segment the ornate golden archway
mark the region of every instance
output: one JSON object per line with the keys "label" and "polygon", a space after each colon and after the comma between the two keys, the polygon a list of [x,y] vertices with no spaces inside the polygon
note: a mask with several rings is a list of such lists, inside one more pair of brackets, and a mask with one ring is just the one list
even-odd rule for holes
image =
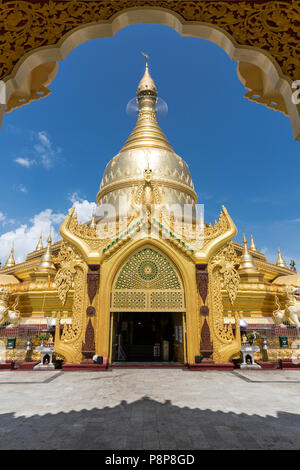
{"label": "ornate golden archway", "polygon": [[120,268],[113,286],[111,302],[111,311],[142,311],[183,312],[185,309],[184,290],[180,276],[176,269],[168,259],[158,251],[147,245],[133,254],[125,264]]}
{"label": "ornate golden archway", "polygon": [[[289,115],[295,138],[300,140],[300,106],[292,103],[292,82],[300,78],[300,56],[299,52],[300,36],[300,1],[231,1],[198,0],[192,1],[170,0],[101,0],[97,1],[77,0],[64,1],[48,0],[11,1],[0,0],[0,79],[5,82],[8,107],[8,111],[50,94],[47,86],[55,77],[57,70],[57,61],[63,60],[74,47],[90,39],[111,36],[124,27],[129,25],[141,23],[154,23],[170,26],[182,35],[202,38],[214,42],[224,49],[231,58],[238,61],[238,76],[248,90],[245,96],[249,99]],[[6,107],[1,105],[2,118]]]}

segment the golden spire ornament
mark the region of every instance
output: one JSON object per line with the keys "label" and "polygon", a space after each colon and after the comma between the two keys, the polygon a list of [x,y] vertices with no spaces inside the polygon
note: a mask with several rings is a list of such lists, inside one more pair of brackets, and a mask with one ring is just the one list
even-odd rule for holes
{"label": "golden spire ornament", "polygon": [[5,267],[11,267],[15,266],[14,251],[14,247],[12,247],[11,250],[10,255],[6,262]]}
{"label": "golden spire ornament", "polygon": [[41,233],[39,240],[39,241],[36,247],[35,251],[38,251],[43,249],[44,248],[43,245],[42,239],[42,235]]}
{"label": "golden spire ornament", "polygon": [[256,247],[254,241],[252,233],[251,235],[251,239],[250,248],[249,246],[250,250],[257,252],[258,251]]}
{"label": "golden spire ornament", "polygon": [[91,222],[90,224],[90,228],[92,228],[96,230],[96,223],[95,218],[95,214],[93,211],[92,216]]}
{"label": "golden spire ornament", "polygon": [[254,262],[252,255],[249,253],[247,244],[247,240],[245,235],[244,233],[243,240],[243,249],[241,259],[241,263],[239,267],[239,273],[257,273],[259,272]]}
{"label": "golden spire ornament", "polygon": [[146,60],[144,75],[140,81],[137,90],[137,100],[139,111],[137,122],[135,127],[120,152],[123,152],[130,149],[143,148],[156,148],[173,151],[171,146],[158,124],[156,116],[157,90],[155,83],[150,74],[148,65],[149,59],[148,54],[142,53]]}
{"label": "golden spire ornament", "polygon": [[38,266],[37,269],[38,272],[48,273],[52,273],[56,272],[55,265],[54,267],[51,251],[52,240],[51,235],[51,227],[50,230],[49,237],[48,237],[46,250],[42,257]]}
{"label": "golden spire ornament", "polygon": [[281,253],[280,246],[278,249],[278,257],[276,263],[277,266],[282,267],[287,267],[286,263],[283,258]]}
{"label": "golden spire ornament", "polygon": [[138,86],[137,93],[138,97],[141,92],[145,92],[146,91],[151,92],[157,96],[157,89],[155,84],[149,72],[149,64],[148,66],[149,60],[149,56],[146,54],[142,52],[143,57],[144,56],[146,60],[144,76],[142,78]]}

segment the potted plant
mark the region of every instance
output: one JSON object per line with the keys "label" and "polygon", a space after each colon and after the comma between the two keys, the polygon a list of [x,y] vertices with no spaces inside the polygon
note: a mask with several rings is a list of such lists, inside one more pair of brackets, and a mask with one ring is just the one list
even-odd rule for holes
{"label": "potted plant", "polygon": [[250,344],[251,345],[256,342],[254,341],[257,339],[259,339],[259,334],[255,332],[251,332],[247,334],[247,337],[248,341]]}
{"label": "potted plant", "polygon": [[38,340],[39,340],[41,345],[43,345],[44,341],[45,341],[49,338],[49,334],[47,333],[40,333],[38,336]]}

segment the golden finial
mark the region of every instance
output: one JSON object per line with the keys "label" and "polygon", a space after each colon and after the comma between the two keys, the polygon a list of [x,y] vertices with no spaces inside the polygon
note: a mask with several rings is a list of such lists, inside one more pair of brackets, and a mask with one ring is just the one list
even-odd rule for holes
{"label": "golden finial", "polygon": [[280,246],[278,249],[278,256],[277,260],[276,265],[280,267],[287,267],[286,263],[283,258],[281,253]]}
{"label": "golden finial", "polygon": [[173,152],[172,148],[166,137],[160,128],[157,122],[156,115],[157,91],[156,86],[151,76],[150,76],[148,64],[149,58],[147,54],[142,53],[146,60],[145,71],[137,89],[137,100],[139,111],[137,122],[135,127],[120,152],[126,151],[132,149],[149,147],[167,150]]}
{"label": "golden finial", "polygon": [[90,222],[90,228],[96,229],[95,213],[94,211],[92,214],[91,224]]}
{"label": "golden finial", "polygon": [[43,249],[42,235],[41,233],[39,240],[38,245],[37,243],[36,250],[34,251],[38,251]]}
{"label": "golden finial", "polygon": [[149,72],[149,65],[148,67],[149,60],[149,56],[146,54],[142,52],[142,54],[145,58],[146,60],[144,76],[142,78],[138,86],[137,93],[137,95],[139,103],[142,96],[145,95],[151,96],[155,99],[154,104],[156,103],[157,91],[156,86]]}
{"label": "golden finial", "polygon": [[239,267],[239,272],[244,273],[258,273],[258,271],[253,259],[252,255],[249,253],[247,244],[247,240],[245,234],[243,236],[243,249],[241,259],[241,263]]}
{"label": "golden finial", "polygon": [[50,245],[51,247],[52,241],[51,233],[52,231],[52,227],[50,226],[48,239],[47,240],[47,245]]}
{"label": "golden finial", "polygon": [[146,61],[146,67],[148,67],[149,57],[149,55],[143,52],[140,53],[145,57]]}
{"label": "golden finial", "polygon": [[52,240],[51,235],[51,226],[50,229],[49,237],[48,237],[46,250],[41,258],[40,262],[37,268],[37,271],[41,272],[45,272],[49,273],[54,272],[56,271],[55,267],[53,263],[51,251]]}
{"label": "golden finial", "polygon": [[6,262],[5,267],[11,267],[15,266],[14,251],[14,247],[12,247],[11,250],[10,255]]}
{"label": "golden finial", "polygon": [[250,248],[249,246],[250,250],[258,252],[256,251],[258,251],[256,247],[254,241],[252,233],[251,235],[251,239]]}

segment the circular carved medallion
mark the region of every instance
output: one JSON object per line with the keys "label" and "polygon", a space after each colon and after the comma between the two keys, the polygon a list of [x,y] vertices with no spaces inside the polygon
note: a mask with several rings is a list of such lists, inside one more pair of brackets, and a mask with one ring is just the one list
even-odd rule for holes
{"label": "circular carved medallion", "polygon": [[88,306],[90,307],[87,307],[86,313],[88,317],[96,316],[95,315],[96,312],[94,307],[92,306]]}

